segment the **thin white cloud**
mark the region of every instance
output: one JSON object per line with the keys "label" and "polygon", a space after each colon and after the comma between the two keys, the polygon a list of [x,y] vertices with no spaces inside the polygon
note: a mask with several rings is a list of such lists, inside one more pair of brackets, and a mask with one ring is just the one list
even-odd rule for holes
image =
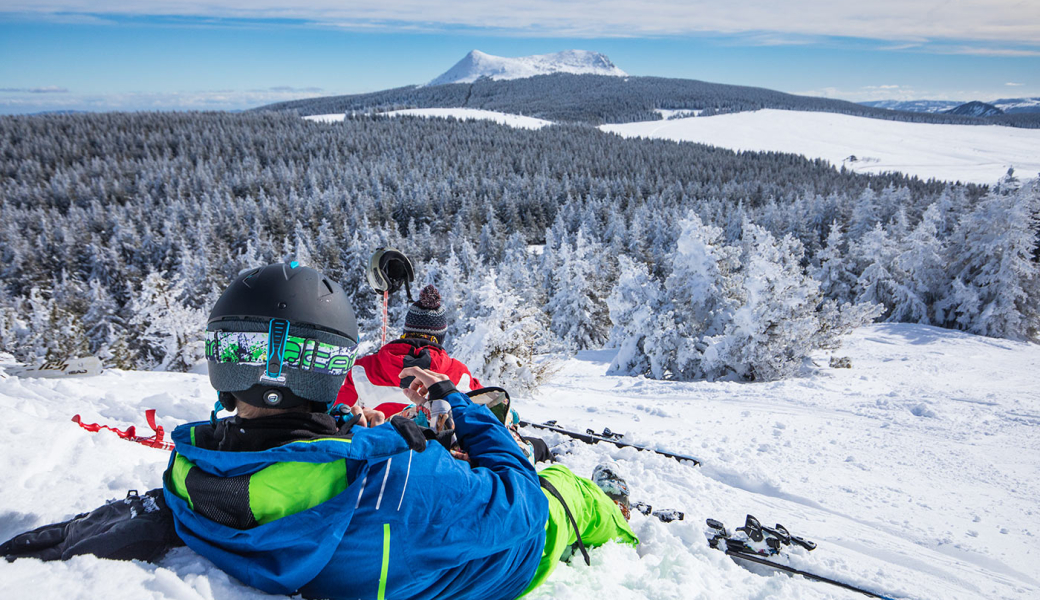
{"label": "thin white cloud", "polygon": [[27,93],[32,94],[64,94],[70,91],[66,88],[55,86],[44,86],[46,87],[28,88],[0,88],[0,93],[10,93],[23,94]]}
{"label": "thin white cloud", "polygon": [[216,90],[192,92],[155,93],[143,92],[103,94],[56,94],[28,95],[26,89],[0,89],[0,114],[11,114],[69,110],[86,111],[190,110],[241,110],[276,102],[321,96],[330,93],[318,91],[314,88],[297,89],[286,86],[276,86],[281,89],[245,90]]}
{"label": "thin white cloud", "polygon": [[[944,92],[917,89],[911,86],[871,85],[855,89],[843,89],[835,87],[828,87],[792,92],[798,95],[821,97],[860,102],[888,100],[905,101],[916,101],[921,100],[966,102],[976,100],[988,102],[1007,97],[1006,92],[1002,94],[993,90],[984,91],[980,90],[956,90]],[[1036,91],[1028,90],[1022,96],[1032,96]]]}
{"label": "thin white cloud", "polygon": [[1023,86],[1026,84],[1022,83],[1012,82],[1008,82],[1005,84],[1006,86],[1017,87]]}
{"label": "thin white cloud", "polygon": [[[483,28],[534,35],[581,37],[632,37],[712,33],[757,35],[783,34],[775,39],[790,42],[789,36],[839,36],[919,43],[947,40],[998,42],[1005,46],[1023,44],[1035,48],[1040,37],[1040,3],[1017,0],[916,0],[874,0],[868,3],[836,2],[832,0],[801,0],[796,11],[788,3],[765,0],[610,0],[448,0],[433,2],[426,0],[300,0],[292,3],[276,0],[3,0],[3,11],[41,14],[152,15],[274,19],[295,19],[359,29],[442,30],[446,28]],[[1020,56],[1034,56],[1027,47]]]}
{"label": "thin white cloud", "polygon": [[958,48],[940,49],[936,50],[940,53],[1001,57],[1040,57],[1040,50],[1003,48],[996,48],[963,46]]}

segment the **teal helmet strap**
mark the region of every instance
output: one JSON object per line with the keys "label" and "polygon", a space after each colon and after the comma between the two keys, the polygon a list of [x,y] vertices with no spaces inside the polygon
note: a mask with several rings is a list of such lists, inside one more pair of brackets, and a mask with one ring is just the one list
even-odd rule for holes
{"label": "teal helmet strap", "polygon": [[262,383],[284,383],[285,379],[282,372],[286,347],[288,341],[289,321],[282,319],[270,319],[267,346],[268,349],[266,371],[261,379]]}

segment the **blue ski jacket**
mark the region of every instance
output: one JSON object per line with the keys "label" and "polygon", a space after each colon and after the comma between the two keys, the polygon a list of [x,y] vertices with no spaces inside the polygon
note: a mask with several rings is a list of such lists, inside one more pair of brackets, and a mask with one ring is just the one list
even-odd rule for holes
{"label": "blue ski jacket", "polygon": [[444,397],[451,404],[459,443],[472,459],[473,466],[453,458],[438,442],[418,451],[389,423],[370,429],[355,429],[350,436],[296,441],[264,451],[230,452],[196,447],[196,429],[206,422],[182,425],[172,433],[176,447],[164,477],[164,496],[174,515],[176,531],[188,546],[243,582],[269,593],[302,593],[305,597],[357,599],[430,599],[439,598],[508,599],[520,596],[533,578],[544,548],[548,506],[534,469],[503,426],[486,407],[473,404],[468,397],[453,390]]}

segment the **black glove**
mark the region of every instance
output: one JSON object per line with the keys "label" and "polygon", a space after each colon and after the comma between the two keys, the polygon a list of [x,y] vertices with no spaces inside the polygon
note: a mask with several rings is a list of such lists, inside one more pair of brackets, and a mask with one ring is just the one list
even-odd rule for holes
{"label": "black glove", "polygon": [[43,560],[66,560],[75,555],[90,554],[106,559],[157,561],[172,547],[184,545],[174,531],[172,512],[167,508],[160,488],[148,492],[142,497],[133,489],[124,500],[114,500],[88,513],[81,514],[68,521],[44,526],[16,536],[0,546],[0,554],[10,561],[22,557],[37,558]]}
{"label": "black glove", "polygon": [[400,435],[404,438],[410,449],[418,452],[426,450],[427,440],[422,429],[412,420],[399,415],[394,415],[390,420],[391,424]]}

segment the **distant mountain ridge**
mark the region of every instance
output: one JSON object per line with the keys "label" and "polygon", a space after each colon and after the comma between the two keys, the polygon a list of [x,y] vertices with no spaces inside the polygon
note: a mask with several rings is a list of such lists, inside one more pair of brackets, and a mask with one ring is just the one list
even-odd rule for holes
{"label": "distant mountain ridge", "polygon": [[[704,117],[720,114],[767,109],[826,112],[897,121],[970,125],[991,124],[1040,129],[1040,113],[987,116],[983,117],[941,113],[957,107],[961,103],[948,103],[940,107],[911,111],[888,110],[836,99],[795,95],[762,88],[714,83],[695,80],[627,75],[602,54],[583,50],[571,50],[550,54],[513,58],[499,57],[473,50],[446,72],[425,85],[414,85],[364,94],[321,97],[269,104],[253,110],[294,111],[302,116],[355,114],[366,115],[406,109],[447,108],[479,109],[536,118],[557,123],[576,123],[594,125],[660,120],[663,114],[679,112]],[[1014,101],[1023,106],[1029,102]]]}
{"label": "distant mountain ridge", "polygon": [[[933,113],[946,113],[973,102],[940,100],[913,100],[909,101],[893,100],[884,100],[880,101],[871,101],[858,103],[865,106],[899,111]],[[1040,113],[1040,97],[1025,98],[1001,99],[985,103],[998,109],[1005,114]]]}
{"label": "distant mountain ridge", "polygon": [[878,108],[890,110],[913,112],[930,113],[942,113],[960,106],[963,102],[957,101],[935,100],[913,100],[909,101],[895,100],[882,100],[880,101],[874,101],[860,102],[861,105],[873,108]]}
{"label": "distant mountain ridge", "polygon": [[624,77],[628,75],[612,63],[608,57],[600,53],[582,50],[570,50],[549,54],[510,58],[491,55],[477,50],[473,50],[446,72],[429,82],[430,86],[457,83],[471,83],[485,77],[494,80],[510,80],[557,73],[602,75]]}
{"label": "distant mountain ridge", "polygon": [[1002,110],[991,104],[977,101],[973,101],[960,105],[955,108],[945,112],[945,114],[950,114],[974,117],[989,117],[1004,114]]}

